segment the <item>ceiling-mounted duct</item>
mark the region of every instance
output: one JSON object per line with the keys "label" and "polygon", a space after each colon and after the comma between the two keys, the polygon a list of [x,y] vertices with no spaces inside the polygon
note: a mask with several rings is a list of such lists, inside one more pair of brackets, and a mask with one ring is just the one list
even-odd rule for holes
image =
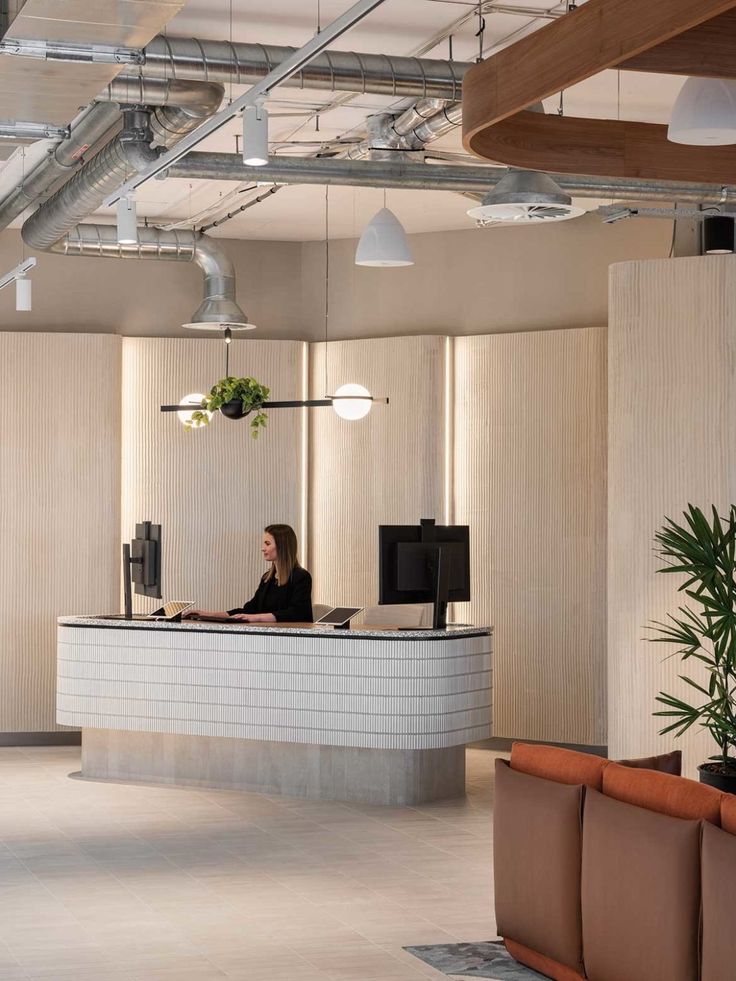
{"label": "ceiling-mounted duct", "polygon": [[480,206],[468,210],[467,214],[483,225],[500,223],[529,224],[567,220],[583,214],[585,209],[573,205],[572,200],[549,175],[532,171],[520,171],[514,170],[507,173],[485,196]]}
{"label": "ceiling-mounted duct", "polygon": [[83,224],[77,226],[51,247],[50,251],[70,256],[101,257],[123,259],[144,259],[195,262],[204,272],[204,298],[191,320],[181,326],[199,329],[255,329],[237,303],[235,295],[235,271],[231,260],[216,241],[199,233],[183,230],[166,231],[147,227],[138,227],[138,242],[129,244],[118,243],[116,226]]}

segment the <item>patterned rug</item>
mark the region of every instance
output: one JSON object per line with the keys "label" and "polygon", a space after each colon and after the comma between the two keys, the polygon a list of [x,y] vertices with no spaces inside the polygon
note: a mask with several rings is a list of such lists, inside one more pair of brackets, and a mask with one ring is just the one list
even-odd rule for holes
{"label": "patterned rug", "polygon": [[521,965],[509,955],[501,941],[487,941],[489,942],[408,946],[404,949],[431,966],[449,976],[455,976],[491,979],[495,981],[549,981],[546,977]]}

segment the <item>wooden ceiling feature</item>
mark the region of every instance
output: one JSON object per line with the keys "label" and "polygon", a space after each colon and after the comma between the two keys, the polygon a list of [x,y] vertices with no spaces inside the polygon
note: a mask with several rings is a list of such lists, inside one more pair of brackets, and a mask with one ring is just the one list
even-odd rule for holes
{"label": "wooden ceiling feature", "polygon": [[500,122],[481,134],[484,157],[516,167],[560,173],[577,173],[604,176],[682,181],[684,176],[694,182],[733,184],[736,180],[736,146],[695,147],[673,143],[667,140],[667,127],[663,125],[626,121],[593,119],[547,115],[529,111],[523,111]]}
{"label": "wooden ceiling feature", "polygon": [[695,76],[729,78],[736,78],[736,9],[727,12],[621,63],[616,67],[627,70]]}
{"label": "wooden ceiling feature", "polygon": [[[607,68],[620,66],[645,71],[674,72],[673,65],[681,65],[683,74],[707,74],[697,68],[702,62],[731,65],[724,77],[736,77],[736,0],[657,0],[651,4],[635,0],[590,0],[579,8],[470,69],[463,80],[463,142],[466,149],[486,159],[531,169],[609,176],[733,182],[736,172],[736,153],[729,147],[686,147],[667,142],[665,126],[620,121],[552,116],[523,110]],[[713,40],[714,30],[720,35],[716,44]]]}

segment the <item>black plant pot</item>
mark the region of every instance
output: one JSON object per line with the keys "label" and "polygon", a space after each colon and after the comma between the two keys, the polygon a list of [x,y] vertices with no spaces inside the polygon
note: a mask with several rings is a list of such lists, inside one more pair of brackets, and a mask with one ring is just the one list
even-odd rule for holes
{"label": "black plant pot", "polygon": [[220,409],[221,414],[230,419],[241,419],[248,415],[250,410],[244,411],[242,400],[236,399],[223,404]]}
{"label": "black plant pot", "polygon": [[703,763],[698,768],[700,782],[706,784],[726,793],[736,794],[736,769],[728,773],[718,772],[711,771],[708,767],[715,764]]}

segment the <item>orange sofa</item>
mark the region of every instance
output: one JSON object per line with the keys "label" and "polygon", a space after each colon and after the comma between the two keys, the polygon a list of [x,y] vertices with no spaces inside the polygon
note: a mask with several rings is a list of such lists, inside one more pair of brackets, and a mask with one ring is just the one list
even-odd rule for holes
{"label": "orange sofa", "polygon": [[736,932],[732,923],[736,903],[736,799],[697,782],[641,767],[659,765],[655,760],[616,763],[594,756],[551,747],[514,743],[510,762],[497,760],[493,840],[496,918],[499,932],[513,958],[556,981],[722,981],[736,977]]}

